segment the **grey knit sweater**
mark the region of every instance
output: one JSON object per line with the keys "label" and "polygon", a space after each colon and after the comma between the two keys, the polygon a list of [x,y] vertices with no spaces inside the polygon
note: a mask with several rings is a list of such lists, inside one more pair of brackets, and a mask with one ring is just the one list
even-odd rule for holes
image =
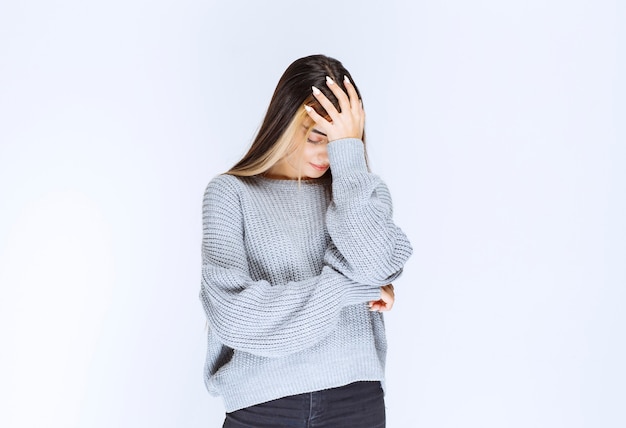
{"label": "grey knit sweater", "polygon": [[380,287],[397,279],[412,250],[406,235],[392,222],[392,206],[389,191],[379,177],[367,171],[362,142],[357,139],[342,139],[328,143],[328,154],[333,178],[301,181],[271,179],[260,176],[244,178],[221,174],[210,182],[204,196],[203,213],[202,276],[200,297],[208,320],[208,344],[205,368],[205,382],[210,393],[223,396],[227,412],[290,395],[341,386],[359,380],[384,380],[386,342],[382,313],[368,311],[367,301],[380,299]]}

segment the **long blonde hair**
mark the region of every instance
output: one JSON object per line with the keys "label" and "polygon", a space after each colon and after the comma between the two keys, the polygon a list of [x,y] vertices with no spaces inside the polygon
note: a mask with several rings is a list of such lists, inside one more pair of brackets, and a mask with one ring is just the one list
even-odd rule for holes
{"label": "long blonde hair", "polygon": [[287,126],[283,133],[269,149],[255,157],[248,163],[243,165],[237,164],[226,173],[238,176],[252,176],[264,173],[268,170],[281,159],[288,154],[298,149],[296,145],[297,141],[295,137],[307,116],[303,106],[294,116]]}

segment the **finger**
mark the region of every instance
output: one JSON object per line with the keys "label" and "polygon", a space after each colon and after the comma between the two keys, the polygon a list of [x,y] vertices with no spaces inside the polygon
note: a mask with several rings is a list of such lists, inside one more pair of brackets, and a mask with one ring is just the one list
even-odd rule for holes
{"label": "finger", "polygon": [[365,122],[366,117],[365,112],[363,108],[362,100],[359,100],[359,110],[360,116],[359,125],[361,130],[364,130]]}
{"label": "finger", "polygon": [[305,110],[311,119],[316,123],[322,127],[324,127],[330,125],[330,123],[322,116],[317,113],[314,108],[311,107],[307,105],[304,105]]}
{"label": "finger", "polygon": [[391,305],[383,301],[381,301],[376,307],[377,311],[381,312],[388,311],[391,309]]}
{"label": "finger", "polygon": [[383,310],[383,305],[378,302],[375,302],[369,310],[373,312],[375,312]]}
{"label": "finger", "polygon": [[316,87],[312,85],[312,91],[314,96],[326,111],[329,115],[333,121],[337,121],[339,114],[338,110],[336,108],[328,98]]}
{"label": "finger", "polygon": [[393,305],[393,303],[391,302],[385,301],[380,303],[377,308],[380,311],[387,311],[391,309]]}
{"label": "finger", "polygon": [[340,86],[335,83],[333,79],[326,75],[326,82],[328,87],[338,99],[340,107],[342,112],[345,112],[351,108],[350,100],[347,95]]}
{"label": "finger", "polygon": [[395,300],[392,293],[391,295],[388,291],[389,290],[385,290],[385,294],[382,298],[383,302],[384,301],[386,309],[389,310],[392,308]]}
{"label": "finger", "polygon": [[373,301],[369,302],[368,305],[369,306],[371,310],[379,310],[384,307],[386,306],[386,304],[384,300],[380,299],[381,300]]}
{"label": "finger", "polygon": [[362,109],[362,103],[361,103],[355,88],[350,80],[347,75],[344,75],[344,85],[346,88],[349,98],[351,110]]}

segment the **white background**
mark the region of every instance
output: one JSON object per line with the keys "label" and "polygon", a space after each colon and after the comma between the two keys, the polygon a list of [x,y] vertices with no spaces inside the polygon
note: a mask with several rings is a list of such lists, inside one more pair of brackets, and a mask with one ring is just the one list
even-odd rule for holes
{"label": "white background", "polygon": [[208,396],[202,381],[205,318],[199,302],[202,193],[207,182],[238,160],[252,140],[280,74],[297,57],[321,52],[340,59],[351,71],[364,96],[371,163],[392,189],[396,221],[411,238],[415,251],[396,287],[398,304],[386,318],[390,345],[388,364],[388,427],[626,427],[626,314],[626,256],[625,9],[617,1],[591,0],[316,2],[271,1],[115,0],[105,2],[32,0],[0,4],[0,427],[220,427],[223,417],[222,400]]}

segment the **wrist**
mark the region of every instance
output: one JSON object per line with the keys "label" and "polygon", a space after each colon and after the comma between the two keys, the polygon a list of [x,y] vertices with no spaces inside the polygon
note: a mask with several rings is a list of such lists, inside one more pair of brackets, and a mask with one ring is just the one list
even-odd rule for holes
{"label": "wrist", "polygon": [[343,138],[329,142],[328,147],[328,156],[331,169],[334,176],[347,172],[360,171],[367,172],[367,166],[365,160],[365,155],[363,142],[359,139],[355,138]]}

